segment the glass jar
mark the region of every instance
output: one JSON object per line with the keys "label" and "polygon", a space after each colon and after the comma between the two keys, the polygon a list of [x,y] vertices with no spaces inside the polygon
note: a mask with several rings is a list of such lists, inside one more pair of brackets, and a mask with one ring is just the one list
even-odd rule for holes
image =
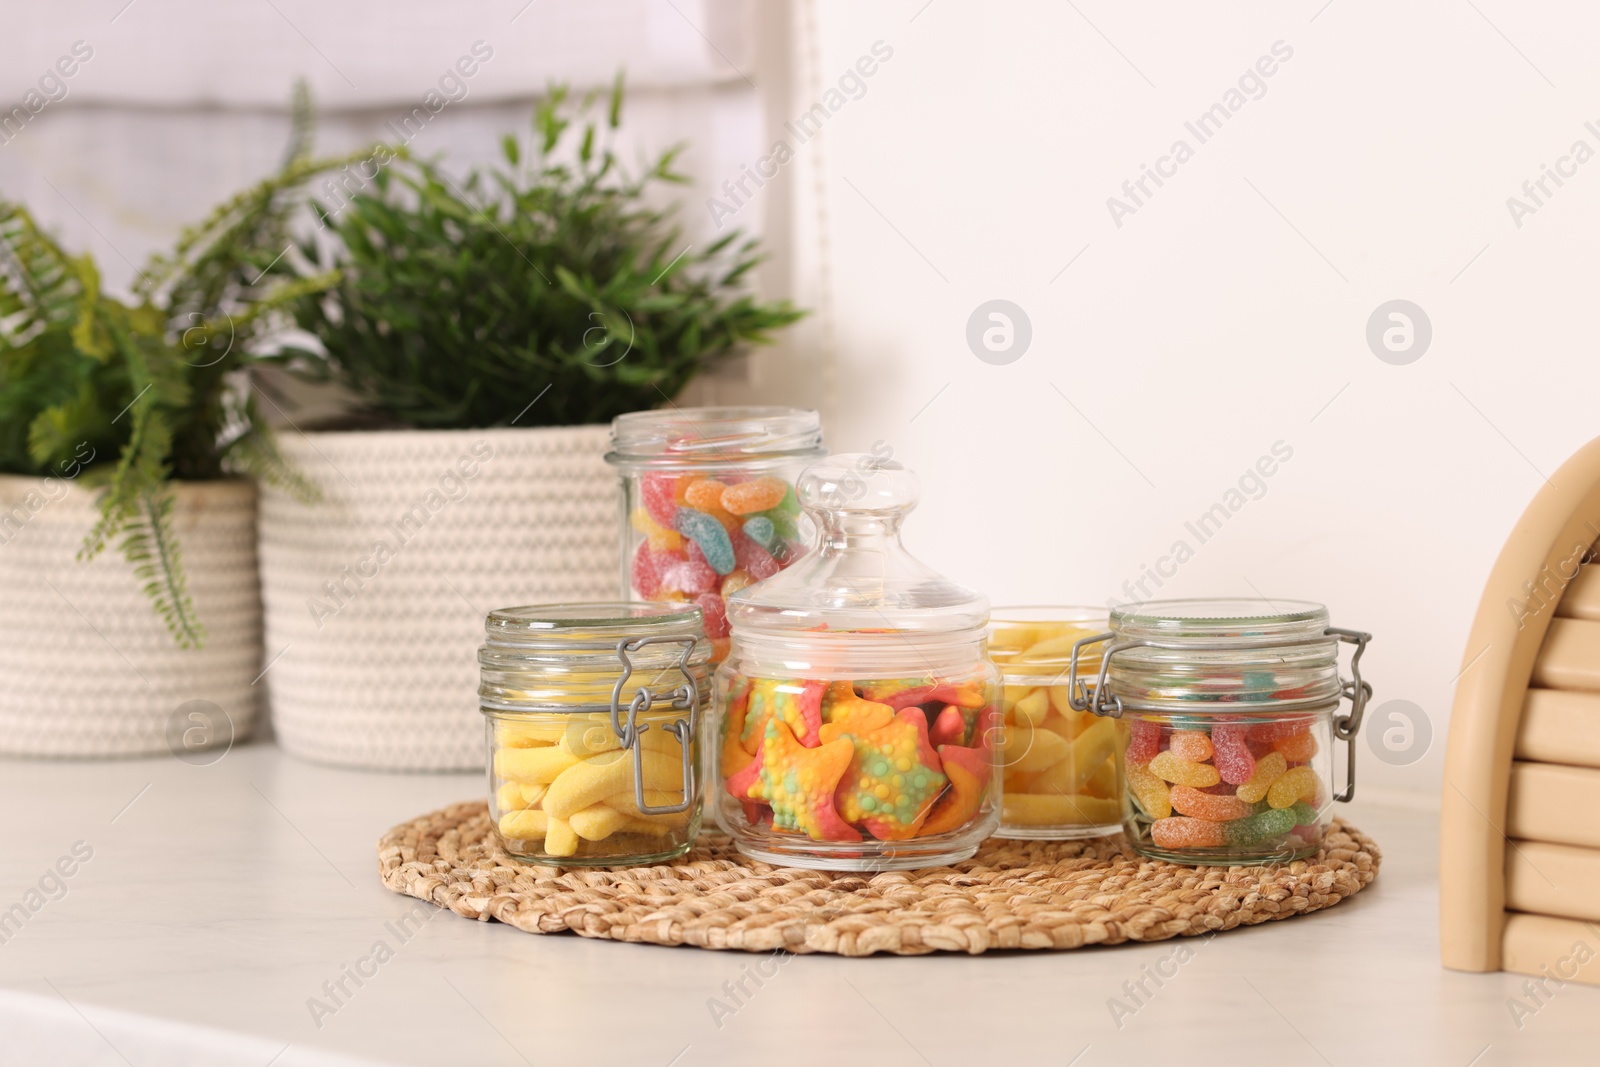
{"label": "glass jar", "polygon": [[[1072,707],[1118,718],[1121,727],[1122,823],[1131,847],[1142,856],[1187,864],[1252,864],[1300,859],[1318,852],[1330,821],[1331,802],[1352,799],[1355,779],[1355,737],[1372,690],[1358,670],[1369,634],[1330,627],[1326,607],[1306,601],[1224,600],[1149,601],[1111,611],[1108,632],[1082,639],[1074,649],[1071,671]],[[1093,689],[1080,676],[1081,654],[1099,642],[1106,642]],[[1346,786],[1331,793],[1334,741],[1346,742]],[[1340,679],[1338,657],[1340,643],[1354,644],[1350,682]],[[1352,701],[1350,714],[1338,714],[1341,697]]]}
{"label": "glass jar", "polygon": [[[994,609],[989,626],[989,652],[1004,682],[1003,808],[998,837],[1059,840],[1115,834],[1120,828],[1122,781],[1116,756],[1117,728],[1115,721],[1072,708],[1068,678],[1072,651],[1078,640],[1106,630],[1107,609],[1091,607],[1012,607]],[[1098,668],[1098,655],[1082,665],[1088,673]]]}
{"label": "glass jar", "polygon": [[687,853],[699,828],[702,809],[696,776],[699,730],[710,705],[709,648],[697,607],[656,604],[618,603],[547,605],[501,609],[486,617],[486,643],[480,650],[480,704],[487,721],[490,811],[504,850],[517,860],[559,866],[610,866],[659,862]]}
{"label": "glass jar", "polygon": [[622,482],[622,596],[627,599],[692,603],[702,609],[716,664],[726,656],[729,644],[725,597],[793,564],[812,534],[795,495],[793,479],[806,465],[822,457],[820,418],[816,411],[784,407],[709,407],[635,412],[616,417],[612,425],[612,448],[605,458],[617,468]]}
{"label": "glass jar", "polygon": [[776,864],[836,870],[889,870],[946,864],[970,857],[999,822],[999,675],[985,653],[986,599],[943,578],[910,556],[900,544],[900,524],[917,500],[917,478],[897,463],[872,454],[836,455],[805,470],[797,482],[798,499],[818,527],[816,546],[789,570],[729,597],[732,651],[717,673],[717,712],[709,747],[716,789],[715,818],[746,856]]}

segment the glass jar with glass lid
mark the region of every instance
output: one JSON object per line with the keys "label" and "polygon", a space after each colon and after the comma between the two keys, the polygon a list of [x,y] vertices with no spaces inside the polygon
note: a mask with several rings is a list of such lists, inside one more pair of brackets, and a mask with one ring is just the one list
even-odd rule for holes
{"label": "glass jar with glass lid", "polygon": [[480,705],[487,722],[490,811],[505,851],[518,860],[562,866],[607,866],[659,862],[688,852],[699,826],[702,807],[697,781],[698,732],[711,704],[709,652],[699,609],[688,605],[618,603],[528,606],[498,610],[486,617],[486,642],[480,650]]}
{"label": "glass jar with glass lid", "polygon": [[917,478],[898,463],[872,455],[836,455],[805,470],[797,484],[798,498],[819,529],[814,548],[790,568],[729,598],[733,650],[717,672],[718,710],[710,741],[717,820],[745,855],[772,863],[836,870],[889,870],[943,864],[970,857],[998,823],[999,676],[985,653],[986,599],[915,561],[900,544],[900,523],[917,502]]}
{"label": "glass jar with glass lid", "polygon": [[794,492],[793,479],[806,465],[822,457],[820,418],[816,411],[786,407],[732,407],[674,408],[625,414],[614,419],[608,461],[617,468],[622,482],[622,597],[630,599],[692,603],[702,608],[715,664],[727,655],[726,596],[777,573],[797,560],[811,533]]}
{"label": "glass jar with glass lid", "polygon": [[[1360,674],[1360,660],[1371,635],[1330,626],[1326,607],[1311,602],[1221,599],[1145,602],[1112,610],[1107,632],[1077,641],[1071,670],[1072,708],[1115,717],[1121,726],[1122,822],[1130,845],[1143,856],[1183,863],[1238,864],[1286,861],[1311,856],[1321,847],[1334,803],[1354,796],[1356,736],[1372,689]],[[1345,742],[1346,779],[1343,789],[1333,792],[1335,741]],[[1104,642],[1092,690],[1081,660],[1084,654]],[[1339,675],[1339,648],[1353,644],[1349,681]],[[1351,701],[1349,713],[1340,713],[1341,698]]]}

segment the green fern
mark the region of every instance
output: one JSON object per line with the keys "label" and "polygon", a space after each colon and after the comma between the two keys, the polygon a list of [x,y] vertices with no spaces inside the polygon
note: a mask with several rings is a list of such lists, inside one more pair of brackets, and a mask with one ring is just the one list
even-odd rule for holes
{"label": "green fern", "polygon": [[153,258],[128,302],[108,296],[90,257],[72,257],[42,231],[24,207],[0,199],[0,472],[74,476],[86,461],[83,478],[99,489],[99,514],[78,555],[89,560],[115,542],[178,645],[198,648],[206,634],[192,603],[173,521],[172,480],[201,481],[240,475],[259,478],[308,499],[316,489],[285,463],[243,380],[264,337],[289,319],[285,310],[338,284],[337,271],[302,277],[274,268],[290,248],[292,225],[304,206],[304,187],[314,176],[370,154],[318,161],[311,157],[312,112],[304,87],[296,92],[292,135],[282,170],[225,202],[182,235],[171,253]]}

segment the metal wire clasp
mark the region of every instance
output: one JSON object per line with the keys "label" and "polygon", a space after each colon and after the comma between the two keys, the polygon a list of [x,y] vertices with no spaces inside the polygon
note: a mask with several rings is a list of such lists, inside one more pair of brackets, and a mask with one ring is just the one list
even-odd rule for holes
{"label": "metal wire clasp", "polygon": [[1113,640],[1116,635],[1109,631],[1080,639],[1074,643],[1069,664],[1069,703],[1075,711],[1090,711],[1099,716],[1121,717],[1124,709],[1120,697],[1111,696],[1108,703],[1106,682],[1108,669],[1113,653],[1140,643],[1136,642],[1112,643],[1102,654],[1099,673],[1094,689],[1090,690],[1079,677],[1078,666],[1082,650],[1090,645]]}
{"label": "metal wire clasp", "polygon": [[1353,798],[1355,791],[1356,748],[1355,739],[1363,720],[1365,708],[1372,695],[1372,685],[1361,678],[1359,662],[1371,637],[1369,633],[1329,626],[1323,633],[1355,646],[1350,665],[1351,681],[1341,681],[1341,695],[1351,701],[1352,709],[1348,715],[1334,716],[1332,726],[1335,737],[1347,743],[1347,772],[1345,788],[1334,796],[1336,801],[1347,802]]}
{"label": "metal wire clasp", "polygon": [[[698,683],[689,666],[689,660],[699,640],[693,636],[656,636],[620,640],[615,652],[623,668],[614,685],[610,706],[611,727],[621,741],[623,750],[632,750],[636,805],[641,814],[651,815],[679,813],[688,810],[697,794],[692,742],[698,722],[700,701]],[[639,714],[650,711],[657,698],[648,686],[639,687],[627,705],[626,723],[622,719],[621,694],[634,669],[628,654],[654,643],[678,643],[684,646],[677,665],[685,682],[672,691],[670,707],[689,710],[688,719],[679,719],[662,728],[679,740],[682,754],[683,802],[674,805],[652,806],[645,802],[643,763],[643,746],[637,743],[641,734],[650,728],[650,724],[637,724]]]}

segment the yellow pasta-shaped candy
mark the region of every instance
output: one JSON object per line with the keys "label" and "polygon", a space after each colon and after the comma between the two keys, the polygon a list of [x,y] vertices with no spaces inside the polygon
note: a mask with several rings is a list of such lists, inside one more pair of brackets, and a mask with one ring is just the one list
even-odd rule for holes
{"label": "yellow pasta-shaped candy", "polygon": [[499,824],[500,833],[507,838],[520,839],[537,838],[546,834],[548,827],[548,816],[542,811],[510,811],[502,815]]}
{"label": "yellow pasta-shaped candy", "polygon": [[1011,726],[1007,728],[1007,735],[1005,745],[1005,762],[1009,770],[1024,773],[1046,770],[1067,759],[1072,750],[1072,743],[1051,731],[1030,729],[1018,740],[1022,743],[1013,745]]}
{"label": "yellow pasta-shaped candy", "polygon": [[1145,811],[1152,817],[1158,819],[1167,818],[1172,814],[1169,785],[1143,764],[1128,763],[1124,770],[1127,787]]}
{"label": "yellow pasta-shaped candy", "polygon": [[[567,767],[552,783],[543,801],[543,808],[552,816],[564,820],[573,814],[614,794],[633,789],[633,751],[616,750],[591,757]],[[681,800],[682,776],[681,758],[646,749],[641,754],[645,789],[680,790],[677,795]]]}
{"label": "yellow pasta-shaped candy", "polygon": [[1310,767],[1302,766],[1288,770],[1274,781],[1269,790],[1266,798],[1271,808],[1282,809],[1291,807],[1298,801],[1311,799],[1320,791],[1320,783],[1315,773]]}
{"label": "yellow pasta-shaped candy", "polygon": [[1068,658],[1076,641],[1083,635],[1073,632],[1063,634],[1043,639],[1025,649],[1018,657],[1019,661],[1059,660]]}
{"label": "yellow pasta-shaped candy", "polygon": [[1030,691],[1012,704],[1013,716],[1014,720],[1026,719],[1030,724],[1037,725],[1041,723],[1050,709],[1049,697],[1045,689],[1039,688]]}
{"label": "yellow pasta-shaped candy", "polygon": [[1109,719],[1101,719],[1068,744],[1068,750],[1064,758],[1043,772],[1035,782],[1034,791],[1045,794],[1069,794],[1080,793],[1091,776],[1112,757],[1117,737],[1115,721]]}
{"label": "yellow pasta-shaped candy", "polygon": [[1065,684],[1048,686],[1048,695],[1052,708],[1060,715],[1070,719],[1073,715],[1080,714],[1073,709],[1070,702],[1071,692],[1070,686]]}
{"label": "yellow pasta-shaped candy", "polygon": [[494,773],[502,778],[521,782],[539,784],[552,782],[565,771],[573,767],[579,762],[577,757],[556,747],[536,748],[510,748],[497,750],[494,757]]}
{"label": "yellow pasta-shaped candy", "polygon": [[1097,825],[1117,822],[1120,814],[1118,801],[1112,799],[1067,795],[1008,794],[1003,795],[1003,820],[1006,824],[1021,826],[1072,825]]}
{"label": "yellow pasta-shaped candy", "polygon": [[1220,773],[1214,765],[1196,763],[1178,758],[1169,751],[1162,751],[1147,765],[1150,771],[1169,783],[1199,788],[1215,785],[1220,781]]}
{"label": "yellow pasta-shaped candy", "polygon": [[548,856],[561,857],[574,855],[578,850],[579,837],[565,818],[549,817],[545,838],[544,851]]}
{"label": "yellow pasta-shaped candy", "polygon": [[1093,796],[1111,798],[1116,797],[1118,788],[1115,759],[1107,759],[1095,771],[1084,784],[1082,792]]}
{"label": "yellow pasta-shaped candy", "polygon": [[1253,803],[1257,803],[1266,797],[1270,788],[1287,770],[1287,761],[1281,752],[1271,752],[1257,762],[1254,772],[1246,782],[1238,786],[1236,794],[1240,799]]}

